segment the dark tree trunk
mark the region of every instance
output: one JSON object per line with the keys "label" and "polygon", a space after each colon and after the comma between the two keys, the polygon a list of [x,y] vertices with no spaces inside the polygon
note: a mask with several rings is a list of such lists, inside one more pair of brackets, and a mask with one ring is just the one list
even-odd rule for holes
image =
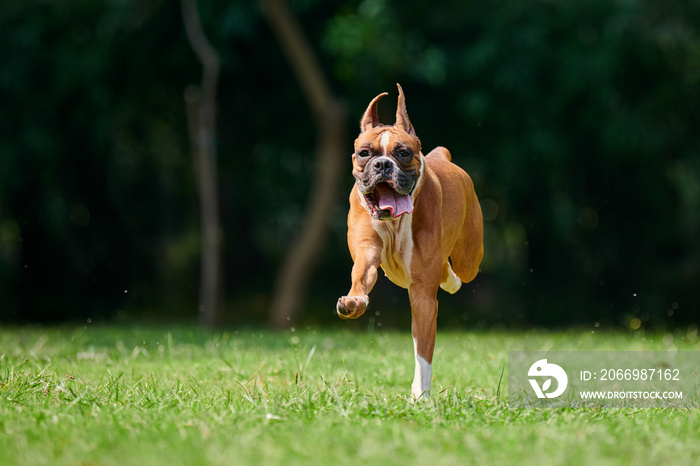
{"label": "dark tree trunk", "polygon": [[216,96],[219,71],[219,56],[203,32],[195,0],[181,0],[182,12],[188,39],[203,67],[203,71],[201,88],[190,86],[185,90],[190,138],[194,156],[200,203],[202,246],[200,279],[199,320],[201,325],[212,328],[220,324],[221,292],[221,258],[222,230],[219,217],[218,186],[216,151],[217,129],[216,130],[217,108]]}
{"label": "dark tree trunk", "polygon": [[346,139],[345,131],[347,114],[345,107],[341,101],[332,95],[328,82],[312,49],[303,35],[301,29],[284,0],[262,0],[265,13],[272,29],[277,36],[294,71],[314,116],[318,133],[315,157],[313,183],[303,224],[298,237],[293,241],[277,275],[270,312],[270,324],[275,328],[285,328],[291,326],[299,318],[311,277],[315,269],[327,238],[329,229],[329,218],[337,203],[339,194],[338,187],[341,183]]}

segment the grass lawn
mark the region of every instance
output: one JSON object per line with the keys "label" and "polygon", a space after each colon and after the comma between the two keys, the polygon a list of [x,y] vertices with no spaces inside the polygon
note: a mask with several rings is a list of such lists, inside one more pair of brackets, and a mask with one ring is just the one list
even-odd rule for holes
{"label": "grass lawn", "polygon": [[589,331],[508,333],[440,332],[437,339],[432,400],[415,404],[408,402],[413,369],[412,343],[409,332],[362,333],[314,330],[280,333],[261,331],[206,332],[195,328],[142,328],[89,326],[57,329],[24,327],[0,329],[0,465],[70,465],[329,464],[419,464],[438,465],[476,464],[591,465],[697,464],[700,460],[700,419],[697,409],[516,409],[509,407],[499,381],[509,350],[700,350],[700,342],[694,334],[593,333]]}

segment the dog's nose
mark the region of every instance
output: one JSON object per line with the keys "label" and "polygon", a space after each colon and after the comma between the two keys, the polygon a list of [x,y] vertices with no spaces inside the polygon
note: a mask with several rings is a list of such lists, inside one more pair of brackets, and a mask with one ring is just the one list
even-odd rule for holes
{"label": "dog's nose", "polygon": [[393,166],[392,161],[386,158],[378,158],[374,163],[374,168],[378,171],[380,171],[388,174],[389,173],[391,172]]}

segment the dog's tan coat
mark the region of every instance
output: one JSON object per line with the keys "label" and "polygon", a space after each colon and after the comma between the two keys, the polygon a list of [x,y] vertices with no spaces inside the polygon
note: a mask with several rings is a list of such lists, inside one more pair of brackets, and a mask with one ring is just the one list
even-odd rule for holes
{"label": "dog's tan coat", "polygon": [[[350,209],[348,217],[348,244],[354,264],[351,276],[352,285],[348,294],[338,300],[338,314],[344,318],[356,318],[363,314],[369,302],[368,294],[375,284],[380,266],[391,281],[400,286],[408,289],[412,312],[412,332],[415,344],[416,362],[416,379],[419,378],[419,357],[431,366],[433,357],[438,306],[437,291],[440,286],[453,294],[463,282],[470,282],[477,274],[483,254],[483,221],[480,207],[471,178],[464,170],[452,163],[449,151],[443,147],[438,147],[425,156],[421,152],[420,143],[406,113],[403,93],[399,85],[399,102],[397,110],[397,123],[392,126],[379,125],[376,113],[376,103],[383,94],[374,99],[366,111],[361,124],[362,131],[355,143],[356,152],[353,156],[353,174],[359,174],[367,166],[358,160],[357,153],[359,147],[372,147],[384,153],[397,144],[412,148],[415,154],[409,168],[420,173],[412,195],[414,210],[395,219],[381,220],[372,218],[364,196],[355,185],[350,195]],[[427,389],[424,381],[414,380],[413,394],[416,399],[429,390],[429,371]]]}

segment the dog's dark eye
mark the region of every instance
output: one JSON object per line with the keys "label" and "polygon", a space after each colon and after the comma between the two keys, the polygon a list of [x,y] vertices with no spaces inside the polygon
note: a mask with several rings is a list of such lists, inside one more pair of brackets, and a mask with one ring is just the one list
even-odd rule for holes
{"label": "dog's dark eye", "polygon": [[358,154],[359,156],[365,158],[363,157],[368,157],[370,155],[369,151],[365,149],[366,150],[361,150]]}
{"label": "dog's dark eye", "polygon": [[401,149],[398,151],[398,155],[401,157],[405,158],[410,156],[411,154],[411,152],[405,149]]}

